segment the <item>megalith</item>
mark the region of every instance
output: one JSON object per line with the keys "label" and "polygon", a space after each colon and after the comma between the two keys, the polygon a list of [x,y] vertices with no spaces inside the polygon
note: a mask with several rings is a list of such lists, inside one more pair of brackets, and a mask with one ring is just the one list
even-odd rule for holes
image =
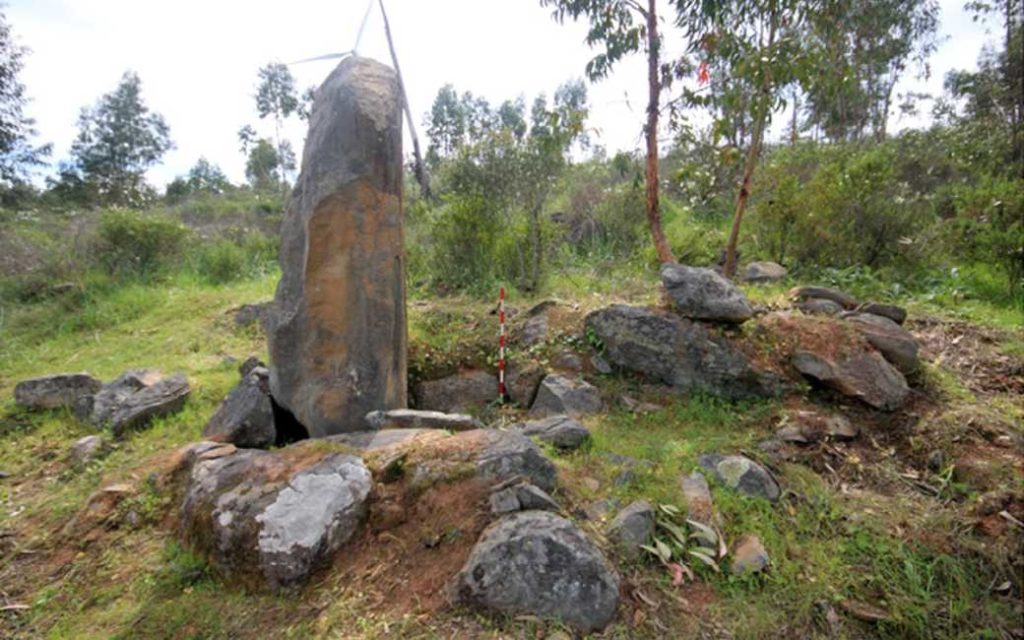
{"label": "megalith", "polygon": [[271,392],[275,403],[291,412],[312,438],[365,429],[364,416],[371,411],[404,408],[407,402],[406,332],[402,198],[401,95],[396,74],[388,67],[370,59],[353,56],[341,61],[316,92],[299,176],[283,222],[280,255],[282,274],[268,317]]}

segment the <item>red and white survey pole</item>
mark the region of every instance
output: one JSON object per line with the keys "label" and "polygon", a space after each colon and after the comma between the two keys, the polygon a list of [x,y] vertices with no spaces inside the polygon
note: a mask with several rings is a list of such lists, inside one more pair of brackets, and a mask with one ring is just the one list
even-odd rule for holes
{"label": "red and white survey pole", "polygon": [[499,348],[498,371],[498,384],[499,404],[503,403],[506,395],[505,382],[505,375],[506,361],[505,357],[506,341],[505,289],[501,287],[499,291],[498,313],[499,319]]}

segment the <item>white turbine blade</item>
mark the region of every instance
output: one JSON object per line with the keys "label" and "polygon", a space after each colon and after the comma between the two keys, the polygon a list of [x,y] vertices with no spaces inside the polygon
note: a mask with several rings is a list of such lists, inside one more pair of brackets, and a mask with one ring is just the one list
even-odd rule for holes
{"label": "white turbine blade", "polygon": [[353,51],[346,51],[348,52],[326,54],[319,56],[309,58],[287,63],[289,65],[300,64],[315,61],[317,61],[343,58],[353,54]]}

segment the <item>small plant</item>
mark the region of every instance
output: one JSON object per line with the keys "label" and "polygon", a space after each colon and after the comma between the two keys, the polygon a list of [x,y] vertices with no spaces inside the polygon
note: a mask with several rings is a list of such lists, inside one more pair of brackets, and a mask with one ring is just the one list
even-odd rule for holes
{"label": "small plant", "polygon": [[656,513],[656,529],[650,545],[641,545],[641,548],[653,556],[666,567],[672,576],[673,585],[678,586],[683,584],[686,578],[693,581],[696,575],[690,566],[695,559],[715,572],[720,572],[719,561],[727,552],[721,534],[711,527],[691,519],[685,519],[680,508],[670,504],[659,504]]}

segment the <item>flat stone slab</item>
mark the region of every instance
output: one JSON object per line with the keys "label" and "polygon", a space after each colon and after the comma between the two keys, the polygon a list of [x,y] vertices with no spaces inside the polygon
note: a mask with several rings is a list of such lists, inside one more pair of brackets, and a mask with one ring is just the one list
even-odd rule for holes
{"label": "flat stone slab", "polygon": [[756,283],[767,283],[776,282],[784,279],[788,274],[788,270],[780,264],[770,261],[756,261],[748,264],[744,269],[742,273],[742,277],[745,282]]}
{"label": "flat stone slab", "polygon": [[463,413],[471,409],[481,409],[498,400],[498,383],[496,375],[482,370],[472,370],[439,379],[419,382],[414,387],[414,395],[417,409],[450,413]]}
{"label": "flat stone slab", "polygon": [[129,370],[115,380],[103,386],[96,394],[81,396],[75,402],[75,415],[99,427],[110,428],[115,437],[123,437],[129,430],[146,427],[153,419],[175,413],[182,409],[190,393],[190,386],[184,374],[179,373],[165,377],[158,369]]}
{"label": "flat stone slab", "polygon": [[829,300],[848,310],[853,310],[860,304],[854,297],[839,290],[825,287],[807,286],[802,286],[791,289],[788,294],[791,299],[802,301],[810,299],[820,299]]}
{"label": "flat stone slab", "polygon": [[792,364],[800,373],[829,387],[848,397],[859,399],[874,408],[890,412],[901,406],[909,394],[909,388],[903,375],[883,358],[878,352],[870,351],[853,354],[832,360],[825,355],[805,350],[798,350],[793,353]]}
{"label": "flat stone slab", "polygon": [[577,449],[590,440],[590,432],[578,421],[566,415],[556,415],[546,418],[512,425],[511,429],[519,429],[524,435],[535,437],[543,442],[550,444],[560,449],[571,450]]}
{"label": "flat stone slab", "polygon": [[453,599],[461,604],[504,615],[529,615],[560,621],[582,632],[600,631],[615,617],[619,599],[619,577],[597,547],[567,519],[545,511],[523,511],[506,516],[484,531],[452,586]]}
{"label": "flat stone slab", "polygon": [[441,429],[453,431],[464,431],[483,428],[483,424],[478,420],[467,414],[453,414],[436,411],[405,409],[396,409],[387,411],[374,411],[367,414],[365,418],[366,427],[370,429],[382,430],[393,429]]}
{"label": "flat stone slab", "polygon": [[97,393],[102,388],[102,382],[87,373],[63,373],[29,379],[17,383],[14,389],[14,398],[17,405],[32,410],[43,410],[61,408],[72,408],[79,397]]}

